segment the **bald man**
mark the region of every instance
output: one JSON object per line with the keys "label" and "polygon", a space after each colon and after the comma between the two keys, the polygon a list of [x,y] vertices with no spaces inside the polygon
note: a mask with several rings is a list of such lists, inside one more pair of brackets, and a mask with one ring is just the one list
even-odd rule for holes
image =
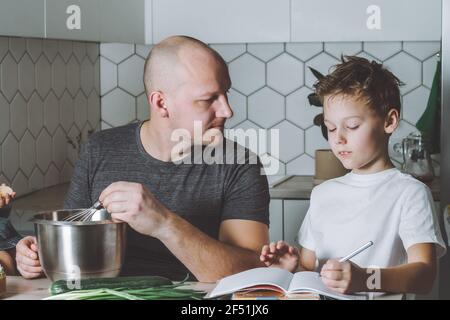
{"label": "bald man", "polygon": [[[218,141],[234,147],[233,151],[242,151],[240,146],[223,138],[220,134],[223,130],[225,121],[233,115],[227,97],[227,91],[232,87],[227,65],[219,54],[200,41],[192,38],[177,36],[166,39],[154,46],[146,61],[144,73],[144,82],[151,113],[150,120],[102,131],[93,135],[84,147],[76,167],[65,204],[65,208],[87,208],[99,199],[114,218],[128,223],[126,255],[121,275],[162,275],[178,281],[188,273],[201,282],[213,282],[225,276],[251,268],[263,266],[259,259],[260,248],[268,242],[269,206],[268,180],[261,173],[261,162],[237,161],[239,156],[234,156],[234,163],[198,163],[175,162],[173,155],[178,141],[171,139],[173,133],[180,129],[190,134],[189,149]],[[18,269],[25,278],[39,277],[42,272],[36,252],[37,248],[34,237],[23,238],[17,246],[17,259]],[[244,155],[245,161],[251,158],[249,150],[244,149]],[[193,158],[191,153],[181,155],[180,159]],[[194,129],[195,124],[200,125],[201,135]],[[228,156],[229,149],[224,147],[224,154]]]}

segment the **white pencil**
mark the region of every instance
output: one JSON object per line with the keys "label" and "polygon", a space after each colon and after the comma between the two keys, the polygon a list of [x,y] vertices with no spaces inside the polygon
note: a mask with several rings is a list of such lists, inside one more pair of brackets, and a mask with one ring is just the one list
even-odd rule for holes
{"label": "white pencil", "polygon": [[340,259],[339,262],[344,262],[350,259],[366,249],[373,245],[373,243],[374,242],[370,241],[361,247],[357,249],[348,255]]}

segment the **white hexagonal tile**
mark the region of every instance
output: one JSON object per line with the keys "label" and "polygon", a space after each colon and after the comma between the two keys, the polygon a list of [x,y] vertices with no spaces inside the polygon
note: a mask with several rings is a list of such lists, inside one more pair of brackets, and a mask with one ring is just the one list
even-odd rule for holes
{"label": "white hexagonal tile", "polygon": [[89,42],[87,43],[86,44],[86,53],[88,57],[92,63],[95,63],[98,58],[99,58],[100,52],[99,44],[97,43]]}
{"label": "white hexagonal tile", "polygon": [[58,52],[58,42],[57,40],[49,39],[44,39],[43,42],[43,51],[48,60],[48,61],[52,62],[55,58]]}
{"label": "white hexagonal tile", "polygon": [[97,94],[100,95],[100,58],[98,58],[95,63],[94,66],[94,88]]}
{"label": "white hexagonal tile", "polygon": [[402,109],[403,113],[403,118],[411,124],[415,125],[419,119],[423,114],[426,108],[430,92],[430,90],[422,86],[409,93],[403,97]]}
{"label": "white hexagonal tile", "polygon": [[79,92],[75,98],[74,101],[74,118],[76,125],[80,128],[81,128],[86,124],[88,117],[88,103],[86,98],[82,92]]}
{"label": "white hexagonal tile", "polygon": [[360,42],[326,42],[325,45],[324,50],[331,55],[340,60],[342,54],[343,55],[355,55],[360,52],[362,51],[362,43]]}
{"label": "white hexagonal tile", "polygon": [[24,175],[23,173],[19,171],[12,182],[12,187],[16,192],[18,197],[19,196],[24,195],[29,192],[28,180]]}
{"label": "white hexagonal tile", "polygon": [[401,120],[398,127],[394,132],[390,138],[389,143],[389,156],[394,160],[402,164],[403,158],[401,153],[396,153],[394,150],[394,146],[399,143],[401,144],[403,139],[411,133],[414,132],[418,132],[418,131],[415,127],[403,120]]}
{"label": "white hexagonal tile", "polygon": [[35,70],[34,65],[31,59],[27,53],[22,58],[18,65],[18,83],[19,89],[23,96],[28,100],[35,87]]}
{"label": "white hexagonal tile", "polygon": [[149,119],[150,115],[150,107],[148,103],[146,94],[144,93],[137,97],[136,100],[136,109],[137,107],[136,113],[138,121],[139,120],[145,120]]}
{"label": "white hexagonal tile", "polygon": [[101,95],[103,95],[115,88],[117,87],[117,76],[118,78],[117,69],[117,65],[106,59],[102,57],[100,59],[100,75],[101,81],[100,85]]}
{"label": "white hexagonal tile", "polygon": [[55,185],[59,183],[59,172],[57,168],[52,164],[49,167],[48,171],[45,173],[44,178],[44,185],[45,187],[49,187]]}
{"label": "white hexagonal tile", "polygon": [[317,126],[313,126],[305,131],[305,152],[311,156],[314,157],[315,155],[315,151],[319,149],[330,149],[330,146],[327,140],[323,137],[322,133],[321,128]]}
{"label": "white hexagonal tile", "polygon": [[69,139],[73,142],[74,145],[73,145],[69,143],[67,145],[67,157],[70,163],[74,165],[75,165],[76,162],[78,158],[78,154],[80,146],[82,135],[81,137],[81,132],[74,124],[69,131],[67,135]]}
{"label": "white hexagonal tile", "polygon": [[24,175],[30,176],[34,168],[36,161],[36,151],[35,140],[29,131],[27,131],[22,138],[20,142],[20,166],[21,170],[26,174]]}
{"label": "white hexagonal tile", "polygon": [[378,63],[382,63],[382,61],[372,56],[366,52],[363,51],[363,52],[358,53],[356,56],[367,59],[369,62],[376,61]]}
{"label": "white hexagonal tile", "polygon": [[105,57],[117,64],[124,60],[130,56],[134,53],[134,45],[130,44],[116,43],[101,43],[100,46],[100,55]]}
{"label": "white hexagonal tile", "polygon": [[400,42],[364,42],[363,47],[364,51],[365,51],[371,55],[382,61],[383,61],[388,58],[401,51],[402,47]]}
{"label": "white hexagonal tile", "polygon": [[8,37],[0,36],[0,61],[5,56],[9,49],[9,44]]}
{"label": "white hexagonal tile", "polygon": [[437,70],[437,66],[438,58],[435,56],[430,57],[430,58],[423,62],[422,66],[423,70],[423,85],[429,88],[433,87],[432,86],[433,80]]}
{"label": "white hexagonal tile", "polygon": [[260,141],[259,136],[260,138],[261,132],[266,132],[267,136],[267,130],[261,128],[253,122],[246,120],[235,127],[231,129],[227,129],[224,131],[224,135],[226,138],[236,142],[248,148],[253,152],[259,155],[267,152],[267,148],[264,141]]}
{"label": "white hexagonal tile", "polygon": [[88,57],[85,57],[81,64],[81,70],[80,74],[81,78],[81,88],[85,94],[87,97],[91,91],[94,90],[94,66],[91,62]]}
{"label": "white hexagonal tile", "polygon": [[421,63],[415,59],[403,52],[402,52],[385,61],[384,66],[386,67],[406,85],[400,87],[400,92],[403,94],[415,88],[421,84]]}
{"label": "white hexagonal tile", "polygon": [[51,162],[52,152],[52,147],[51,138],[47,131],[46,130],[42,130],[36,140],[36,162],[42,172],[46,172]]}
{"label": "white hexagonal tile", "polygon": [[264,61],[268,61],[273,58],[282,53],[284,49],[284,47],[282,43],[252,43],[247,45],[247,51],[253,55]]}
{"label": "white hexagonal tile", "polygon": [[37,137],[40,131],[43,127],[43,103],[37,93],[33,93],[32,97],[31,98],[28,102],[28,128],[33,135],[33,136]]}
{"label": "white hexagonal tile", "polygon": [[66,131],[67,132],[69,131],[74,121],[74,105],[73,100],[69,93],[66,90],[60,100],[60,123]]}
{"label": "white hexagonal tile", "polygon": [[286,173],[289,175],[314,175],[315,173],[315,162],[314,158],[306,154],[305,154],[287,163],[286,168]]}
{"label": "white hexagonal tile", "polygon": [[52,138],[52,159],[53,161],[60,170],[62,169],[67,157],[67,138],[65,132],[60,128],[62,127],[58,127]]}
{"label": "white hexagonal tile", "polygon": [[17,64],[11,55],[7,54],[0,65],[0,87],[3,94],[10,102],[16,93],[18,88],[18,68]]}
{"label": "white hexagonal tile", "polygon": [[10,128],[10,107],[8,101],[6,101],[4,97],[0,93],[0,116],[1,114],[0,121],[0,145],[8,133]]}
{"label": "white hexagonal tile", "polygon": [[233,112],[233,116],[225,121],[225,128],[231,128],[243,121],[247,118],[247,108],[246,97],[233,89],[230,89],[228,96],[228,100],[230,105]]}
{"label": "white hexagonal tile", "polygon": [[63,167],[63,168],[60,173],[60,182],[70,182],[73,174],[74,168],[67,160],[66,162]]}
{"label": "white hexagonal tile", "polygon": [[77,92],[80,88],[80,66],[78,62],[74,56],[72,56],[67,64],[67,74],[66,78],[67,80],[67,88],[73,97],[74,96],[75,96]]}
{"label": "white hexagonal tile", "polygon": [[147,58],[150,52],[153,47],[152,45],[144,45],[136,44],[135,48],[136,54],[145,59]]}
{"label": "white hexagonal tile", "polygon": [[11,130],[17,139],[21,138],[25,132],[27,128],[27,106],[25,101],[19,93],[14,98],[10,106],[11,122],[10,124]]}
{"label": "white hexagonal tile", "polygon": [[310,105],[307,96],[314,91],[312,91],[306,87],[302,87],[302,88],[298,90],[286,97],[286,117],[288,120],[304,129],[306,129],[313,124],[314,117],[318,114],[323,112],[323,108]]}
{"label": "white hexagonal tile", "polygon": [[104,130],[109,129],[114,127],[109,124],[103,121],[101,123],[101,130]]}
{"label": "white hexagonal tile", "polygon": [[73,53],[79,62],[81,62],[84,58],[86,55],[86,46],[84,42],[76,41],[74,41],[72,45],[73,45]]}
{"label": "white hexagonal tile", "polygon": [[309,88],[313,88],[313,85],[317,80],[308,67],[311,67],[322,73],[323,75],[327,75],[332,67],[339,63],[339,60],[333,57],[326,53],[322,53],[309,61],[305,65],[305,83]]}
{"label": "white hexagonal tile", "polygon": [[47,129],[50,134],[53,134],[59,124],[59,102],[57,98],[53,92],[50,92],[44,101],[44,125]]}
{"label": "white hexagonal tile", "polygon": [[43,188],[44,186],[44,177],[42,173],[37,166],[33,171],[29,179],[29,186],[31,190],[32,191],[39,190]]}
{"label": "white hexagonal tile", "polygon": [[143,77],[144,64],[145,60],[136,55],[134,55],[118,65],[118,77],[119,87],[130,93],[135,96],[137,96],[143,92],[144,92]]}
{"label": "white hexagonal tile", "polygon": [[27,40],[26,38],[26,43],[27,51],[31,58],[34,63],[36,63],[42,53],[42,39],[36,38],[28,38]]}
{"label": "white hexagonal tile", "polygon": [[115,89],[101,98],[101,109],[102,119],[112,126],[118,126],[127,124],[133,120],[134,120],[136,116],[135,111],[136,107],[135,104],[135,100],[132,96],[120,89]]}
{"label": "white hexagonal tile", "polygon": [[58,40],[58,52],[64,61],[64,62],[68,62],[73,51],[72,41],[64,40]]}
{"label": "white hexagonal tile", "polygon": [[264,128],[268,128],[274,125],[284,119],[285,112],[284,111],[284,97],[279,94],[271,89],[266,87],[253,94],[248,98],[248,115],[249,119]]}
{"label": "white hexagonal tile", "polygon": [[272,147],[268,148],[271,155],[279,159],[283,162],[286,163],[290,161],[304,152],[304,131],[295,126],[287,121],[282,122],[271,129],[279,129],[279,142],[278,146],[279,151],[279,155],[276,154],[276,142],[271,142]]}
{"label": "white hexagonal tile", "polygon": [[421,42],[404,42],[403,45],[403,51],[405,51],[422,61],[425,60],[430,57],[437,54],[440,50],[440,42],[432,41],[425,41]]}
{"label": "white hexagonal tile", "polygon": [[264,170],[264,174],[268,176],[279,175],[285,175],[286,173],[286,165],[279,160],[269,154],[266,153],[262,155],[261,154],[260,159]]}
{"label": "white hexagonal tile", "polygon": [[233,83],[233,87],[242,93],[248,95],[263,87],[265,83],[265,68],[264,63],[251,56],[247,54],[245,54],[229,64],[230,75]]}
{"label": "white hexagonal tile", "polygon": [[88,99],[88,120],[90,124],[94,129],[98,129],[100,125],[100,98],[97,94],[97,93],[93,91],[89,96]]}
{"label": "white hexagonal tile", "polygon": [[8,134],[1,146],[2,150],[2,171],[5,176],[11,181],[14,177],[16,173],[19,168],[19,144],[14,135]]}
{"label": "white hexagonal tile", "polygon": [[16,61],[19,61],[23,55],[26,51],[26,42],[25,38],[13,37],[11,37],[9,43],[9,50],[13,56]]}
{"label": "white hexagonal tile", "polygon": [[268,85],[279,92],[285,95],[297,89],[303,85],[304,74],[304,67],[303,63],[294,58],[288,54],[284,53],[268,63],[267,66],[267,85]]}
{"label": "white hexagonal tile", "polygon": [[309,43],[287,43],[286,46],[286,51],[303,61],[306,61],[323,51],[323,43],[321,42],[311,42]]}
{"label": "white hexagonal tile", "polygon": [[52,82],[52,87],[57,97],[61,97],[64,92],[66,88],[66,79],[67,75],[66,70],[66,65],[63,60],[60,56],[57,56],[53,62],[51,66]]}
{"label": "white hexagonal tile", "polygon": [[229,62],[233,60],[244,53],[245,53],[246,49],[246,48],[245,44],[211,44],[210,47],[212,48],[220,54],[226,62]]}
{"label": "white hexagonal tile", "polygon": [[41,97],[45,97],[48,93],[50,89],[52,86],[52,81],[51,66],[46,56],[42,55],[41,55],[37,62],[35,66],[36,70],[36,79],[39,79],[36,83],[36,89],[39,94]]}

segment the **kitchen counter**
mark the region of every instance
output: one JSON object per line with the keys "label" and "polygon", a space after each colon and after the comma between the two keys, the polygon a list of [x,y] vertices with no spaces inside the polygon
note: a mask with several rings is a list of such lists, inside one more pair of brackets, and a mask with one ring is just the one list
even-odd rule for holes
{"label": "kitchen counter", "polygon": [[[275,182],[274,186],[270,188],[270,197],[273,199],[296,199],[309,200],[310,198],[311,192],[315,185],[314,186],[313,176],[292,176],[278,184]],[[433,197],[435,201],[440,201],[440,180],[438,176],[428,185],[432,192]]]}
{"label": "kitchen counter", "polygon": [[[7,276],[7,293],[1,298],[5,300],[40,300],[49,296],[48,289],[51,283],[50,279],[45,278],[29,280],[16,276]],[[215,283],[188,282],[187,285],[181,288],[187,288],[204,291],[208,293],[215,287]],[[391,294],[377,297],[376,300],[400,300],[405,298],[404,294]]]}

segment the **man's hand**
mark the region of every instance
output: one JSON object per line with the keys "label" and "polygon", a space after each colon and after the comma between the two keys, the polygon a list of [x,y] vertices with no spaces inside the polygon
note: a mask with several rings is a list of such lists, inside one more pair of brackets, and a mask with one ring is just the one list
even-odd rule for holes
{"label": "man's hand", "polygon": [[167,208],[162,205],[146,187],[139,183],[123,182],[115,182],[108,186],[100,195],[99,199],[102,204],[112,216],[115,219],[126,222],[134,229],[140,233],[158,238],[158,235],[164,225],[168,212]]}
{"label": "man's hand", "polygon": [[286,242],[282,241],[273,242],[268,245],[264,245],[261,251],[260,260],[265,263],[266,266],[277,267],[285,269],[291,272],[295,272],[297,269],[299,261],[299,252],[297,248],[290,246]]}
{"label": "man's hand", "polygon": [[28,279],[37,278],[43,275],[43,270],[40,263],[38,253],[38,248],[36,238],[31,236],[27,236],[19,241],[16,246],[16,259],[17,269],[24,278]]}
{"label": "man's hand", "polygon": [[2,208],[4,206],[9,204],[11,200],[15,197],[16,193],[9,187],[4,184],[3,184],[1,185],[0,186],[0,208]]}
{"label": "man's hand", "polygon": [[320,273],[322,280],[327,287],[338,292],[345,294],[359,292],[368,290],[366,285],[367,275],[364,269],[349,261],[344,262],[340,262],[336,259],[329,259],[323,266]]}

